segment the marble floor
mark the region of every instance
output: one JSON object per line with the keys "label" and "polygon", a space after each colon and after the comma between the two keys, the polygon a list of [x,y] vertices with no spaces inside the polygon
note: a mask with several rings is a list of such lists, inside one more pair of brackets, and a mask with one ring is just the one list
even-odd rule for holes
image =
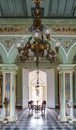
{"label": "marble floor", "polygon": [[[43,114],[39,112],[40,113],[29,112],[28,108],[27,110],[18,110],[18,120],[16,122],[4,124],[2,123],[0,123],[0,130],[76,130],[76,123],[70,124],[72,123],[68,124],[70,123],[62,123],[57,120],[58,112],[59,114],[58,110],[54,109],[56,110],[52,109],[46,109],[46,110],[45,114]],[[76,113],[76,110],[74,110],[74,113]]]}

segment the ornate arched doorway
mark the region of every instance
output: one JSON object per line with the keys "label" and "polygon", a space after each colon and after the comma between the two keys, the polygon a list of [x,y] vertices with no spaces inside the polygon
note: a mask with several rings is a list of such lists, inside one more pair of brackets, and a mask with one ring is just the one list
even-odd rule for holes
{"label": "ornate arched doorway", "polygon": [[45,72],[41,71],[39,71],[39,87],[35,87],[37,86],[37,70],[35,71],[33,71],[29,73],[29,100],[33,100],[35,104],[36,104],[38,100],[39,104],[41,104],[43,100],[46,100],[47,90],[47,76]]}

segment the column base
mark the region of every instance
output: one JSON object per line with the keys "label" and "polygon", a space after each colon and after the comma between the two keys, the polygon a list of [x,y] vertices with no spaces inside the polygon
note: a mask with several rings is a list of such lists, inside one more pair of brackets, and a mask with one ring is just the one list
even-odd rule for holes
{"label": "column base", "polygon": [[74,117],[67,117],[67,122],[70,123],[76,122],[76,118]]}
{"label": "column base", "polygon": [[4,121],[2,120],[4,119],[0,118],[0,122]]}
{"label": "column base", "polygon": [[67,116],[69,117],[66,116],[64,117],[60,115],[58,115],[58,119],[60,122],[64,122],[71,123],[76,122],[76,118],[74,117]]}
{"label": "column base", "polygon": [[13,122],[17,121],[18,120],[18,116],[13,116],[15,117],[8,117],[4,119],[1,119],[0,121],[4,123]]}
{"label": "column base", "polygon": [[62,122],[66,122],[67,120],[67,118],[63,116],[59,115],[58,116],[58,120]]}
{"label": "column base", "polygon": [[4,119],[3,122],[3,123],[7,124],[8,123],[8,119]]}

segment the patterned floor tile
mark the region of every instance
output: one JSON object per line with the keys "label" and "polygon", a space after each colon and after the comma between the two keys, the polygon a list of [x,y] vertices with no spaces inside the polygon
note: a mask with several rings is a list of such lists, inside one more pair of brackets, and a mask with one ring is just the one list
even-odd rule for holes
{"label": "patterned floor tile", "polygon": [[[31,113],[33,114],[29,113],[29,112],[28,110],[18,111],[18,117],[19,117],[17,121],[12,123],[5,124],[1,124],[0,122],[0,130],[76,130],[76,125],[75,123],[71,124],[66,123],[62,123],[57,120],[57,117],[59,112],[56,110],[51,109],[47,109],[47,113],[46,111],[45,115],[41,115],[40,112],[37,116],[37,113],[35,116],[35,113]],[[76,118],[76,110],[74,110],[75,116]]]}

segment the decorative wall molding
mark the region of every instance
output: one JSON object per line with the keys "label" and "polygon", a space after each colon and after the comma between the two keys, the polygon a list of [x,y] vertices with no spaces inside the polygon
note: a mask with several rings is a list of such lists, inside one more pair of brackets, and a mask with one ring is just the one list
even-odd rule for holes
{"label": "decorative wall molding", "polygon": [[[26,24],[22,25],[0,25],[0,34],[8,34],[6,35],[11,34],[28,34],[29,33],[28,29],[30,25],[24,25]],[[71,35],[72,34],[76,34],[76,27],[72,26],[69,25],[68,27],[64,25],[64,26],[53,25],[49,25],[50,30],[51,29],[53,34],[61,34],[59,35],[63,34],[67,34]]]}
{"label": "decorative wall molding", "polygon": [[2,25],[4,26],[0,25],[0,34],[27,34],[28,32],[28,28],[27,30],[26,26],[14,25],[16,26],[10,25]]}
{"label": "decorative wall molding", "polygon": [[69,34],[69,35],[73,33],[74,34],[76,34],[76,27],[67,26],[69,27],[65,26],[58,26],[60,27],[56,26],[53,26],[52,28],[55,33],[64,34]]}

